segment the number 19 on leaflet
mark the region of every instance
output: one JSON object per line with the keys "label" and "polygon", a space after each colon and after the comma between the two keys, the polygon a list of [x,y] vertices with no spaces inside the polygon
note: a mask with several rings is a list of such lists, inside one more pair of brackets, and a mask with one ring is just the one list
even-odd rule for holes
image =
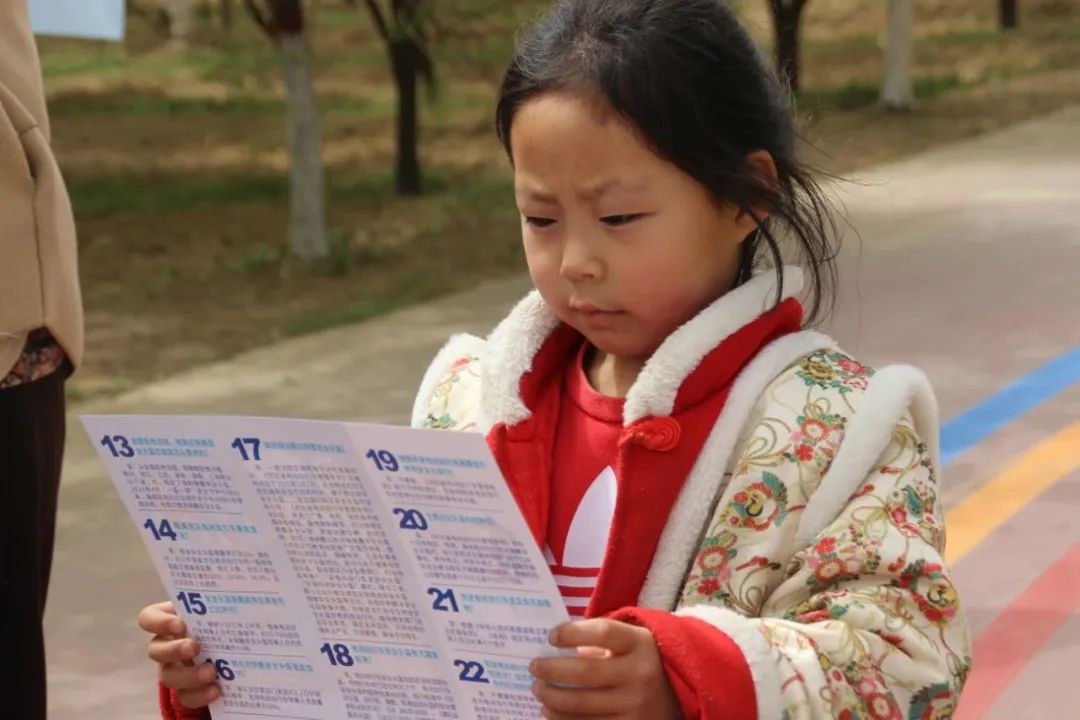
{"label": "number 19 on leaflet", "polygon": [[380,450],[370,449],[365,457],[373,462],[378,470],[393,473],[399,471],[399,464],[395,456],[389,450]]}

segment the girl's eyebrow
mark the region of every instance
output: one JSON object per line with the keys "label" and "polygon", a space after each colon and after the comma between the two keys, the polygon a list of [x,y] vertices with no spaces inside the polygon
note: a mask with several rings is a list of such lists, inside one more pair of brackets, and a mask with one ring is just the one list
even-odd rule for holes
{"label": "girl's eyebrow", "polygon": [[612,178],[593,183],[591,186],[586,187],[579,192],[579,196],[583,199],[590,200],[598,200],[610,193],[617,190],[622,190],[630,192],[646,190],[649,185],[647,181],[643,181],[631,183],[625,182],[619,178]]}
{"label": "girl's eyebrow", "polygon": [[548,204],[557,204],[558,199],[556,195],[545,191],[525,183],[520,183],[515,186],[515,194],[522,198]]}
{"label": "girl's eyebrow", "polygon": [[[577,193],[580,199],[591,201],[602,199],[606,195],[617,190],[623,190],[631,192],[646,190],[650,184],[646,181],[628,183],[618,178],[612,178],[593,183],[580,189]],[[555,204],[558,200],[556,195],[525,183],[519,183],[515,188],[515,192],[524,198],[543,203]]]}

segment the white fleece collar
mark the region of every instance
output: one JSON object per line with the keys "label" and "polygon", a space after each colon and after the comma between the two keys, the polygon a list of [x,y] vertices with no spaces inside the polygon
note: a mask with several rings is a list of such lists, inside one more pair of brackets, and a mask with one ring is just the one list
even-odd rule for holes
{"label": "white fleece collar", "polygon": [[[769,310],[777,300],[776,275],[770,270],[758,275],[745,284],[727,293],[671,334],[648,361],[627,395],[624,412],[624,426],[646,417],[671,415],[679,389],[705,356],[727,338]],[[520,388],[521,378],[532,368],[534,357],[560,322],[534,290],[521,301],[490,335],[484,365],[485,382],[481,391],[481,408],[484,430],[502,422],[511,426],[528,419],[532,413],[521,398]],[[795,266],[784,266],[782,300],[796,296],[803,288],[803,272]]]}

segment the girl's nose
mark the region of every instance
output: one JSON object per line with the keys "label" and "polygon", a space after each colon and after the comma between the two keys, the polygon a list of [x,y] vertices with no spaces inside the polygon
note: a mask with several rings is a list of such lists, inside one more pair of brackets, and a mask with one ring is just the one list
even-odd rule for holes
{"label": "girl's nose", "polygon": [[598,279],[602,276],[603,264],[592,249],[591,244],[581,239],[569,238],[564,245],[560,270],[561,275],[570,282],[578,282]]}

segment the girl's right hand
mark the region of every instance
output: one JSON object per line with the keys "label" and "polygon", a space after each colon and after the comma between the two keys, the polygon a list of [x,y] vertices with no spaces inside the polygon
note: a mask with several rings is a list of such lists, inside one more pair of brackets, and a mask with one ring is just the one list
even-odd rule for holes
{"label": "girl's right hand", "polygon": [[202,664],[195,666],[193,660],[199,651],[198,643],[187,635],[186,624],[179,618],[172,602],[167,601],[145,607],[139,614],[138,621],[140,627],[153,636],[149,644],[148,654],[151,660],[160,665],[160,680],[163,686],[177,691],[178,698],[184,706],[193,709],[205,707],[220,697],[222,693],[215,682],[217,674],[211,664]]}

